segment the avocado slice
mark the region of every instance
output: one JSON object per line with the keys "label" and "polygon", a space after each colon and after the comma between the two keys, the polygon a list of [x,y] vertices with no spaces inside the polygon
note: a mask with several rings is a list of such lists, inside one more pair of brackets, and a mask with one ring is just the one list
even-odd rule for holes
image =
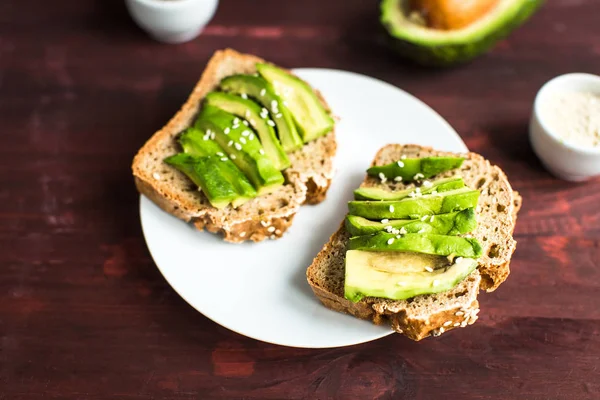
{"label": "avocado slice", "polygon": [[381,231],[386,231],[392,233],[398,230],[402,233],[431,233],[445,235],[457,235],[471,232],[476,229],[477,225],[475,210],[472,207],[464,210],[427,217],[422,221],[418,219],[414,220],[407,219],[397,220],[383,220],[384,222],[371,221],[362,217],[351,215],[347,216],[345,222],[346,230],[353,236],[357,236],[371,234]]}
{"label": "avocado slice", "polygon": [[369,296],[394,300],[405,300],[418,295],[438,293],[450,290],[461,282],[474,271],[478,264],[476,260],[469,258],[455,258],[452,263],[445,257],[405,252],[375,252],[356,250],[346,251],[344,297],[350,301],[357,302],[364,297]]}
{"label": "avocado slice", "polygon": [[[251,75],[238,74],[223,79],[220,84],[220,88],[225,92],[252,97],[256,101],[263,106],[261,117],[271,126],[276,126],[281,144],[286,152],[294,151],[302,147],[303,143],[294,123],[293,118],[288,108],[284,105],[282,100],[276,95],[272,85],[260,77]],[[255,127],[255,121],[250,120],[251,127]]]}
{"label": "avocado slice", "polygon": [[429,233],[411,233],[403,235],[398,235],[385,232],[380,232],[373,234],[353,237],[348,241],[348,250],[383,251],[409,251],[419,253],[443,256],[447,256],[451,255],[455,256],[476,258],[481,256],[482,252],[482,247],[476,239],[456,236],[441,235]]}
{"label": "avocado slice", "polygon": [[417,189],[413,188],[395,191],[392,191],[376,187],[365,187],[359,188],[354,191],[354,196],[355,200],[385,200],[389,201],[394,200],[400,200],[412,195],[417,196],[419,193],[423,195],[435,192],[439,193],[461,188],[465,186],[462,177],[456,176],[455,177],[440,179],[430,183],[429,185],[422,185]]}
{"label": "avocado slice", "polygon": [[217,163],[223,174],[235,188],[239,196],[232,201],[232,206],[236,208],[251,199],[257,196],[257,192],[242,171],[233,163],[229,157],[225,157],[225,151],[213,140],[204,132],[194,127],[190,127],[180,135],[179,141],[185,153],[194,156],[213,156],[218,157],[220,162]]}
{"label": "avocado slice", "polygon": [[285,103],[291,113],[298,130],[302,136],[305,143],[313,140],[330,132],[334,125],[334,121],[322,104],[314,90],[305,82],[297,77],[290,74],[284,70],[271,64],[263,63],[258,63],[256,67],[260,75],[273,86],[276,92]]}
{"label": "avocado slice", "polygon": [[178,169],[190,178],[202,191],[208,199],[211,205],[219,209],[223,209],[233,201],[239,197],[237,190],[230,182],[219,165],[221,162],[218,156],[212,156],[196,157],[184,153],[181,153],[168,157],[164,160],[167,164],[171,165]]}
{"label": "avocado slice", "polygon": [[479,197],[479,191],[466,187],[442,193],[425,195],[421,197],[407,198],[397,201],[349,201],[349,214],[374,220],[389,219],[402,219],[407,218],[414,219],[434,215],[453,212],[476,207]]}
{"label": "avocado slice", "polygon": [[212,135],[214,133],[215,140],[226,152],[237,167],[246,175],[257,191],[258,195],[269,193],[273,191],[284,183],[284,177],[267,156],[259,141],[251,138],[250,132],[245,125],[234,125],[235,116],[214,106],[205,105],[202,109],[195,124],[199,128]]}
{"label": "avocado slice", "polygon": [[396,162],[381,166],[376,166],[372,167],[367,170],[368,175],[372,176],[381,177],[392,180],[400,180],[404,182],[409,182],[418,180],[427,179],[438,174],[454,169],[459,168],[462,164],[465,158],[457,157],[426,157],[424,158],[408,158],[399,160]]}
{"label": "avocado slice", "polygon": [[211,92],[205,98],[205,104],[217,107],[246,120],[254,122],[253,127],[260,139],[262,145],[267,155],[273,162],[276,168],[282,170],[290,166],[290,162],[284,150],[279,141],[273,128],[269,126],[266,120],[260,117],[261,111],[261,107],[253,101],[233,94],[221,92]]}
{"label": "avocado slice", "polygon": [[420,64],[429,65],[446,66],[468,61],[489,50],[497,41],[506,36],[525,21],[543,4],[543,0],[498,0],[495,6],[481,17],[463,28],[451,30],[434,29],[426,26],[421,18],[415,18],[419,14],[411,11],[410,0],[382,0],[380,6],[380,21],[390,35],[390,44],[402,55]]}

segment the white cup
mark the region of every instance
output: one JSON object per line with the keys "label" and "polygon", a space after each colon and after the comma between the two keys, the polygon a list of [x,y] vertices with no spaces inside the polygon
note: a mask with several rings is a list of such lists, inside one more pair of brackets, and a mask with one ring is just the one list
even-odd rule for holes
{"label": "white cup", "polygon": [[559,76],[547,82],[539,91],[535,99],[529,128],[530,139],[533,149],[547,169],[554,175],[562,179],[570,181],[582,181],[600,175],[600,148],[594,147],[588,147],[562,140],[552,126],[548,124],[543,105],[550,97],[561,93],[577,91],[594,93],[600,96],[600,77],[595,75],[582,73],[573,73]]}
{"label": "white cup", "polygon": [[126,0],[126,4],[130,14],[138,26],[139,26],[158,41],[168,43],[182,43],[193,39],[198,36],[206,24],[210,21],[214,14],[218,4],[218,0]]}

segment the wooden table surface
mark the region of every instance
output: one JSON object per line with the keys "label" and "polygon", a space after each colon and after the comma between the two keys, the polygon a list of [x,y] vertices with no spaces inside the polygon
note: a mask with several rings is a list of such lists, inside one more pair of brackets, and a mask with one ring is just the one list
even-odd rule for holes
{"label": "wooden table surface", "polygon": [[[600,399],[600,181],[577,184],[560,182],[545,171],[528,145],[527,126],[535,91],[548,79],[566,72],[600,72],[600,3],[596,0],[551,0],[531,21],[487,55],[470,64],[449,70],[423,69],[404,62],[379,45],[376,2],[361,0],[248,1],[222,0],[216,16],[200,38],[184,45],[162,45],[151,40],[132,23],[121,1],[94,0],[16,1],[0,3],[0,399],[208,399],[212,398],[367,399]],[[149,135],[162,126],[186,98],[212,52],[228,46],[259,55],[284,66],[339,68],[370,75],[397,85],[428,103],[454,126],[470,148],[503,167],[525,200],[515,234],[518,243],[510,278],[497,292],[480,296],[481,317],[476,325],[417,343],[397,335],[356,346],[328,350],[292,349],[258,342],[222,328],[191,308],[169,287],[153,263],[142,236],[138,213],[138,199],[129,170],[132,157]]]}

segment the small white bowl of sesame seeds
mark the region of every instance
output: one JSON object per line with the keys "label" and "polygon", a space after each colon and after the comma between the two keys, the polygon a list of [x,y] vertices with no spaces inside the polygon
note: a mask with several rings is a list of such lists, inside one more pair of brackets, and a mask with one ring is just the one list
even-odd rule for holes
{"label": "small white bowl of sesame seeds", "polygon": [[582,181],[600,175],[600,76],[581,73],[573,73],[556,77],[545,84],[539,91],[535,99],[529,130],[531,144],[534,150],[546,168],[554,175],[562,179],[570,181]]}
{"label": "small white bowl of sesame seeds", "polygon": [[158,41],[166,43],[182,43],[193,39],[198,36],[204,27],[212,18],[218,5],[218,0],[126,0],[126,4],[130,14],[138,26]]}

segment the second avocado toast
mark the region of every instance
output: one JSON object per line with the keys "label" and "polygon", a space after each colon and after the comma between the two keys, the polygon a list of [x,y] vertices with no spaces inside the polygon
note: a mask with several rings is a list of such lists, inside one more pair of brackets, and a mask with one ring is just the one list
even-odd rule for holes
{"label": "second avocado toast", "polygon": [[288,229],[301,204],[317,204],[324,199],[333,175],[332,160],[337,148],[334,131],[334,121],[323,98],[305,82],[288,72],[252,55],[242,54],[229,49],[214,54],[189,98],[176,115],[147,141],[135,157],[132,167],[136,185],[139,191],[167,212],[202,229],[222,234],[225,240],[230,242],[257,241],[279,238]]}

